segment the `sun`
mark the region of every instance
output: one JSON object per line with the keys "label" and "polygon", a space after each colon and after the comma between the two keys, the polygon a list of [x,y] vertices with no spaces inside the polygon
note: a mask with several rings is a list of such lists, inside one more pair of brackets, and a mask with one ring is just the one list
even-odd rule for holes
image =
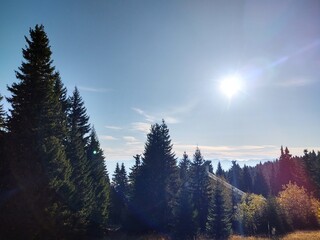
{"label": "sun", "polygon": [[242,81],[240,76],[238,75],[231,75],[223,78],[220,83],[220,88],[221,92],[225,95],[230,99],[241,90],[242,86]]}

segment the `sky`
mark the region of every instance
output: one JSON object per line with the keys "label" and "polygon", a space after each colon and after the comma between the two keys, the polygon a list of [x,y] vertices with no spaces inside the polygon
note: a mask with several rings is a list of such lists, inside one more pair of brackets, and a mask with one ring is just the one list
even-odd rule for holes
{"label": "sky", "polygon": [[[191,158],[198,145],[205,159],[218,159],[224,161],[235,159],[241,162],[277,159],[281,145],[287,146],[293,155],[303,155],[303,149],[319,150],[320,120],[320,1],[314,0],[225,1],[137,0],[84,0],[56,1],[48,0],[30,1],[2,0],[0,6],[0,94],[10,96],[6,86],[16,82],[14,71],[18,69],[23,59],[21,50],[26,45],[24,37],[29,35],[28,30],[38,24],[43,24],[50,40],[53,62],[70,94],[76,85],[79,89],[90,117],[90,123],[94,125],[111,171],[117,161],[132,163],[133,155],[143,153],[146,137],[151,125],[165,120],[169,128],[174,151],[179,159],[185,150]],[[229,97],[221,91],[221,81],[229,75],[238,76],[242,84],[235,96]],[[5,108],[11,107],[5,102]]]}

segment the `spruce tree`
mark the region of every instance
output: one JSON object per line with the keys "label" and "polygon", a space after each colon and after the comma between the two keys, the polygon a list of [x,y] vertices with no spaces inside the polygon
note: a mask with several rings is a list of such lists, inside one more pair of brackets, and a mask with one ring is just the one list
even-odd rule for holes
{"label": "spruce tree", "polygon": [[221,183],[217,182],[216,182],[215,186],[209,207],[209,212],[207,221],[206,226],[207,234],[208,234],[210,238],[217,239],[228,239],[229,236],[231,232],[231,220],[230,211],[229,207],[225,198],[225,194],[223,192],[223,187]]}
{"label": "spruce tree", "polygon": [[205,162],[199,148],[197,148],[193,157],[193,161],[191,165],[191,173],[190,186],[192,198],[194,214],[194,220],[196,227],[200,233],[204,233],[206,229],[206,224],[210,199],[211,191],[210,183],[204,164]]}
{"label": "spruce tree", "polygon": [[243,189],[241,189],[245,192],[253,192],[253,184],[252,177],[250,173],[249,167],[245,165],[243,168]]}
{"label": "spruce tree", "polygon": [[262,172],[261,168],[256,168],[256,174],[254,179],[253,188],[253,192],[256,194],[261,194],[267,198],[269,191],[270,193],[268,185]]}
{"label": "spruce tree", "polygon": [[122,163],[120,168],[118,163],[117,162],[115,171],[113,175],[112,182],[111,214],[110,219],[111,223],[115,225],[122,225],[122,227],[125,223],[127,212],[128,187],[128,179],[124,164]]}
{"label": "spruce tree", "polygon": [[65,155],[65,150],[59,134],[61,127],[56,120],[61,113],[61,105],[55,94],[54,87],[57,80],[57,74],[54,67],[48,38],[42,25],[36,25],[34,29],[29,29],[30,37],[25,37],[27,44],[26,48],[22,50],[24,61],[15,76],[20,81],[7,88],[13,94],[8,100],[12,107],[8,121],[8,126],[10,142],[10,161],[11,171],[15,179],[19,193],[13,202],[17,211],[22,210],[18,220],[14,223],[24,237],[48,237],[48,233],[56,237],[63,234],[65,227],[69,226],[70,222],[67,205],[72,185],[70,181],[71,167],[69,162]]}
{"label": "spruce tree", "polygon": [[216,174],[216,175],[220,177],[225,178],[225,173],[221,166],[221,164],[219,160],[217,167]]}
{"label": "spruce tree", "polygon": [[188,239],[193,239],[196,233],[196,229],[193,220],[193,210],[192,203],[190,195],[190,190],[187,183],[186,183],[184,184],[183,184],[179,192],[175,214],[175,222],[174,229],[175,239],[179,239],[183,240]]}
{"label": "spruce tree", "polygon": [[135,203],[141,210],[139,213],[139,218],[141,222],[140,231],[152,231],[165,232],[169,231],[173,223],[173,213],[176,203],[176,198],[178,190],[178,175],[177,162],[173,151],[168,128],[163,120],[162,124],[156,124],[152,125],[150,133],[147,136],[147,141],[145,145],[145,149],[142,161],[141,169],[136,182],[136,195],[134,198]]}
{"label": "spruce tree", "polygon": [[92,181],[92,189],[94,197],[94,202],[91,214],[89,217],[90,232],[96,235],[101,235],[106,226],[108,220],[110,200],[110,182],[107,170],[105,164],[105,158],[95,131],[96,130],[92,129],[90,134],[89,141],[87,148],[87,157],[89,166],[89,170]]}
{"label": "spruce tree", "polygon": [[3,132],[5,128],[5,110],[4,112],[2,101],[3,101],[3,97],[0,93],[0,132]]}
{"label": "spruce tree", "polygon": [[186,152],[184,152],[183,157],[179,164],[179,175],[181,183],[184,184],[188,181],[190,176],[190,172],[191,162]]}
{"label": "spruce tree", "polygon": [[92,214],[94,202],[93,182],[86,150],[87,145],[89,144],[88,140],[89,138],[90,126],[88,122],[89,118],[86,113],[86,109],[83,101],[77,88],[76,87],[70,99],[70,108],[68,116],[68,129],[67,150],[68,158],[70,159],[73,170],[71,178],[72,183],[75,185],[75,191],[72,197],[70,204],[73,210],[77,215],[79,220],[77,223],[76,230],[82,231],[86,231],[89,223],[89,219]]}

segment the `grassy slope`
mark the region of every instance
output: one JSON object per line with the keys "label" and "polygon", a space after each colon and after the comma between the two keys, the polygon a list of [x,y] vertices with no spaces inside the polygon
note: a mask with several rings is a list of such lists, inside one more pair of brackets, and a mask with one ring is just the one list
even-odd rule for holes
{"label": "grassy slope", "polygon": [[[320,231],[301,231],[297,232],[291,233],[283,237],[277,238],[274,239],[289,240],[319,240],[320,238]],[[255,237],[247,237],[233,236],[229,239],[232,240],[266,240],[269,238]]]}
{"label": "grassy slope", "polygon": [[[298,232],[291,233],[285,236],[281,237],[274,238],[272,239],[283,240],[319,240],[320,238],[320,231],[296,231]],[[122,233],[115,233],[110,236],[104,239],[105,240],[112,240],[116,239],[119,240],[169,240],[170,238],[163,236],[157,235],[135,236],[128,236]],[[270,238],[262,237],[249,237],[235,236],[231,236],[229,240],[267,240]],[[208,240],[208,239],[201,237],[198,239],[203,240]]]}

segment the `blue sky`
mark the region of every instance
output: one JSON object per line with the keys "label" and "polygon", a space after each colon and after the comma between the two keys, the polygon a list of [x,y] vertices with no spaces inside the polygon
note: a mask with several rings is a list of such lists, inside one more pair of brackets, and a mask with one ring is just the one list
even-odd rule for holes
{"label": "blue sky", "polygon": [[[264,1],[130,1],[113,0],[71,1],[27,1],[3,0],[0,9],[0,94],[8,96],[6,86],[16,81],[14,71],[20,66],[22,59],[21,49],[25,46],[24,35],[28,35],[28,29],[38,24],[44,24],[52,48],[54,63],[70,93],[77,85],[85,102],[91,122],[95,127],[108,162],[120,160],[132,160],[133,155],[142,153],[150,125],[165,119],[168,124],[177,158],[185,151],[191,156],[198,145],[206,159],[276,159],[281,145],[288,146],[292,153],[302,156],[304,148],[319,150],[320,123],[320,93],[320,2],[316,0]],[[242,77],[243,88],[230,100],[219,89],[222,77],[235,73]]]}

